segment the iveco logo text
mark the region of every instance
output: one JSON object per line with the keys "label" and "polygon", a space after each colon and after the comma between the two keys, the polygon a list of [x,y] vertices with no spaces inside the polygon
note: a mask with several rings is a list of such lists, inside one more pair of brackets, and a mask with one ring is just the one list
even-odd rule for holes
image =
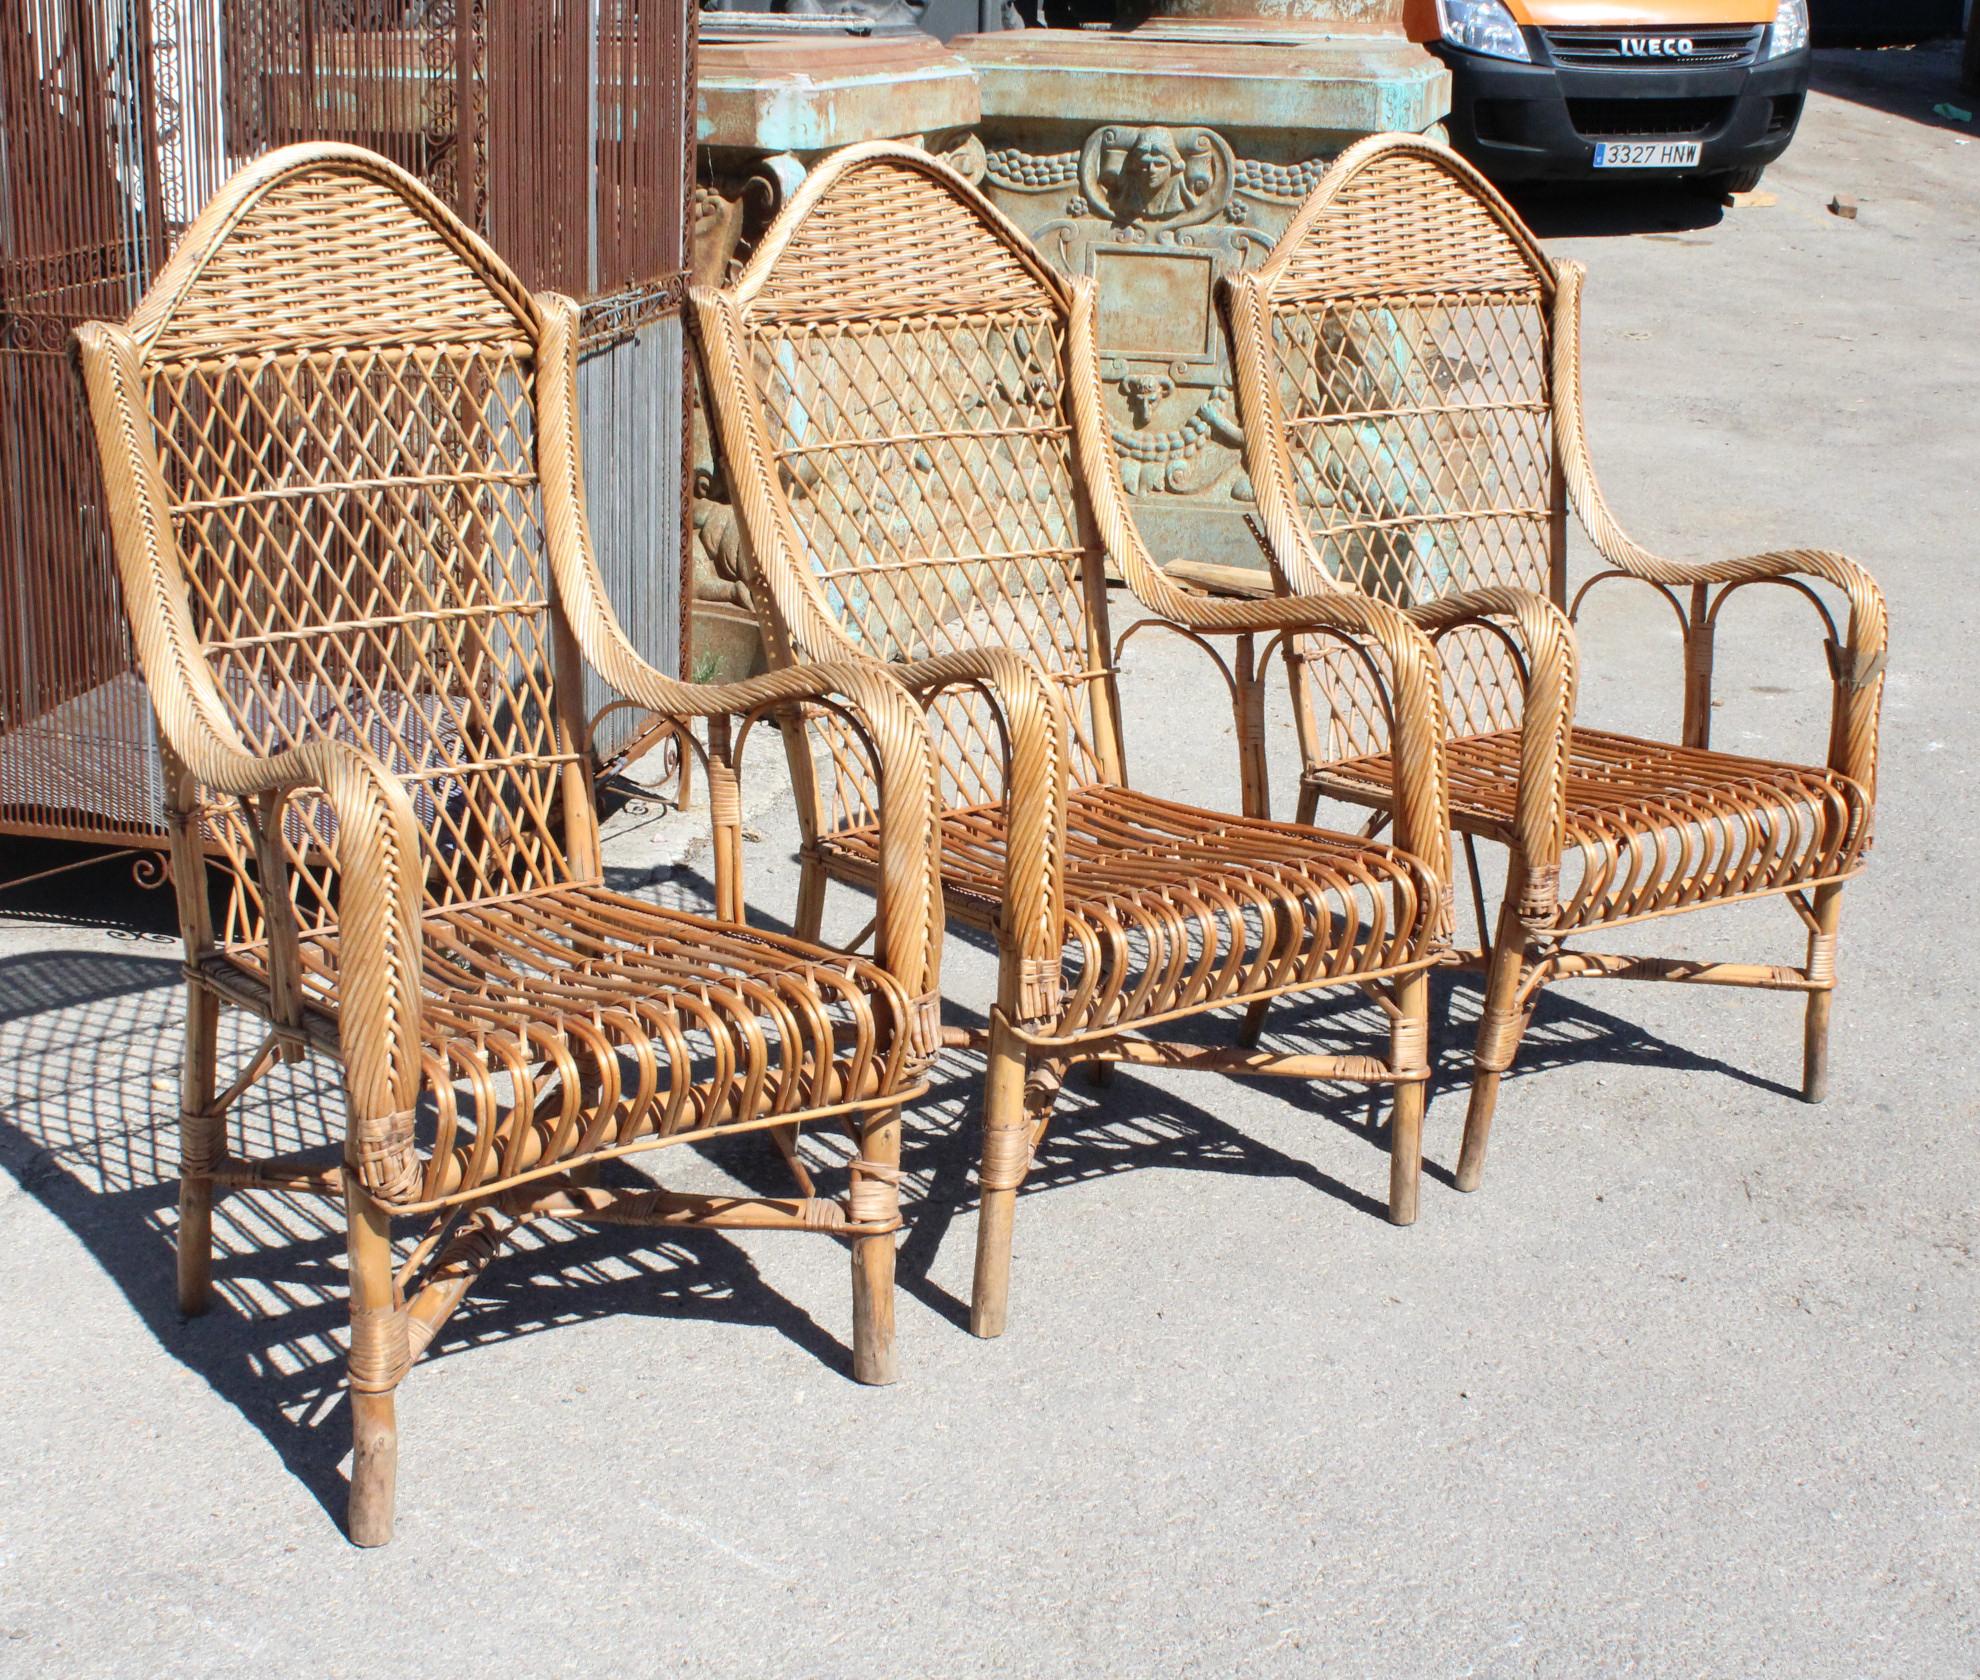
{"label": "iveco logo text", "polygon": [[1692,56],[1696,50],[1694,39],[1687,37],[1625,37],[1620,39],[1621,55],[1626,58],[1683,58]]}

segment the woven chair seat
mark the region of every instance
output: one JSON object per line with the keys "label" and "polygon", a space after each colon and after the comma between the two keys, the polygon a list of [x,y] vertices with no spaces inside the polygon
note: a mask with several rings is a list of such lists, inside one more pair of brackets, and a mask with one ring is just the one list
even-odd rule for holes
{"label": "woven chair seat", "polygon": [[[1091,785],[1069,795],[1065,871],[1067,1031],[1217,1006],[1288,986],[1374,973],[1419,960],[1440,893],[1415,858],[1396,848],[1297,825],[1221,814],[1113,786]],[[1005,895],[1006,807],[1001,804],[944,812],[942,860],[944,888],[952,916],[979,927],[993,928]],[[877,830],[845,829],[819,844],[834,870],[858,878],[874,869]]]}
{"label": "woven chair seat", "polygon": [[[1856,782],[1832,770],[1760,760],[1575,727],[1567,753],[1565,856],[1584,860],[1580,882],[1565,879],[1556,929],[1658,914],[1678,898],[1710,883],[1715,900],[1772,891],[1854,873],[1868,843],[1871,800]],[[1452,739],[1448,744],[1453,825],[1460,831],[1508,845],[1515,843],[1521,740],[1519,731],[1508,730]],[[1305,780],[1323,795],[1383,807],[1391,797],[1388,755],[1372,755],[1314,767]]]}
{"label": "woven chair seat", "polygon": [[[856,1104],[885,1090],[898,1102],[911,1012],[900,983],[872,963],[655,905],[594,886],[579,885],[429,912],[423,919],[422,1035],[425,1048],[422,1115],[435,1123],[420,1201],[485,1193],[518,1175],[623,1149],[638,1140]],[[302,946],[310,1034],[335,1055],[339,1022],[334,939],[310,938]],[[265,1011],[269,979],[253,946],[206,957],[202,968],[212,984]]]}

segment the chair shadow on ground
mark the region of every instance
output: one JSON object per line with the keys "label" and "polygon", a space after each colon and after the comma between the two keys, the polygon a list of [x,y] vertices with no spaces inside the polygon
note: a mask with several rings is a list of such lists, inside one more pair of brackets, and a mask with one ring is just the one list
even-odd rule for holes
{"label": "chair shadow on ground", "polygon": [[[1020,1201],[1124,1171],[1159,1168],[1285,1178],[1318,1190],[1362,1215],[1386,1221],[1389,1088],[1264,1078],[1245,1083],[1275,1089],[1294,1111],[1338,1126],[1368,1147],[1368,1172],[1352,1185],[1301,1155],[1275,1147],[1149,1078],[1117,1065],[1101,1086],[1083,1069],[1072,1070],[1059,1093],[1050,1127],[1020,1194]],[[946,1051],[931,1071],[931,1089],[909,1116],[897,1285],[952,1324],[967,1326],[969,1305],[932,1279],[933,1264],[958,1215],[974,1210],[980,1115],[980,1061],[968,1052]],[[1776,1095],[1798,1098],[1798,1090],[1712,1057],[1688,1051],[1558,988],[1545,991],[1501,1100],[1503,1114],[1527,1077],[1579,1061],[1718,1074]],[[1452,1163],[1426,1156],[1424,1175],[1454,1189],[1454,1167],[1482,993],[1479,977],[1443,974],[1433,977],[1433,1075],[1428,1138]],[[1275,1003],[1262,1042],[1278,1049],[1363,1054],[1387,1046],[1387,1018],[1376,1004],[1351,988]],[[1170,1024],[1161,1035],[1182,1042],[1230,1044],[1241,1012],[1232,1010]],[[781,1163],[764,1152],[748,1187],[760,1193],[788,1193]],[[945,938],[994,962],[994,946],[985,934],[952,923]],[[943,1017],[950,1026],[982,1027],[985,1016],[946,998]],[[1162,1076],[1214,1100],[1219,1075]],[[788,924],[751,908],[753,925],[789,933]],[[841,887],[834,892],[860,904],[857,920],[867,914],[871,900]],[[845,1158],[819,1153],[812,1140],[812,1165]]]}
{"label": "chair shadow on ground", "polygon": [[[181,964],[162,955],[54,950],[0,958],[0,1165],[81,1241],[161,1344],[262,1433],[289,1470],[341,1523],[350,1428],[342,1405],[347,1318],[342,1207],[320,1198],[258,1192],[231,1195],[215,1210],[215,1298],[209,1313],[189,1321],[178,1312],[175,1284],[177,1082],[182,1050]],[[608,1314],[713,1320],[780,1333],[850,1379],[850,1352],[832,1333],[763,1283],[747,1252],[718,1231],[653,1234],[547,1226],[531,1228],[481,1278],[422,1361]],[[238,1124],[255,1152],[322,1145],[330,1158],[341,1129],[341,1099],[334,1085],[306,1068],[273,1078],[241,1101]]]}
{"label": "chair shadow on ground", "polygon": [[[349,1436],[342,1404],[346,1316],[341,1208],[320,1199],[259,1192],[228,1197],[216,1212],[215,1306],[190,1322],[177,1312],[174,1277],[177,1076],[181,1057],[181,964],[153,948],[128,952],[55,950],[0,958],[0,1163],[87,1248],[162,1345],[262,1432],[290,1472],[340,1519]],[[747,1251],[722,1233],[639,1234],[546,1224],[530,1228],[477,1282],[426,1358],[610,1315],[713,1320],[777,1332],[850,1380],[846,1342],[767,1285]],[[1250,1135],[1153,1081],[1121,1069],[1099,1088],[1075,1070],[1023,1194],[1027,1200],[1116,1173],[1153,1167],[1288,1178],[1321,1191],[1371,1219],[1384,1217],[1387,1092],[1269,1080],[1294,1109],[1341,1127],[1368,1146],[1366,1190]],[[968,1305],[932,1279],[932,1266],[959,1213],[973,1207],[979,1097],[974,1057],[948,1052],[909,1122],[899,1286],[940,1316],[966,1325]],[[1614,1016],[1549,992],[1513,1082],[1582,1060],[1712,1071],[1790,1096],[1785,1087],[1662,1042]],[[237,1122],[252,1153],[337,1144],[342,1103],[333,1081],[308,1066],[276,1076],[241,1101]],[[1357,994],[1275,1006],[1267,1040],[1346,1047],[1379,1041],[1383,1017]],[[1431,1137],[1454,1151],[1452,1100],[1461,1105],[1476,989],[1439,981],[1441,1038]],[[789,1178],[767,1140],[694,1151],[749,1189],[788,1194]],[[838,1137],[807,1137],[805,1147],[824,1194],[838,1193],[846,1150]],[[1186,1025],[1177,1036],[1227,1037],[1235,1023],[1223,1014]],[[682,870],[662,895],[692,901],[703,886]],[[1433,1161],[1425,1171],[1448,1184],[1449,1172]]]}

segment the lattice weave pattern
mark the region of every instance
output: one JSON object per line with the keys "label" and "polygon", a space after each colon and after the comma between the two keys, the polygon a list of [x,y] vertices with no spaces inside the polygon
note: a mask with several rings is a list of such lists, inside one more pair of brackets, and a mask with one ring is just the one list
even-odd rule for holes
{"label": "lattice weave pattern", "polygon": [[[1385,135],[1358,142],[1335,162],[1259,269],[1231,277],[1224,289],[1250,469],[1280,589],[1320,597],[1346,587],[1395,601],[1438,643],[1449,693],[1450,812],[1458,830],[1506,845],[1511,855],[1495,933],[1489,930],[1484,883],[1467,842],[1486,981],[1458,1186],[1477,1187],[1498,1093],[1542,988],[1562,979],[1605,976],[1805,992],[1803,1093],[1815,1101],[1825,1091],[1840,889],[1861,868],[1871,829],[1887,625],[1882,593],[1865,569],[1840,554],[1797,548],[1699,564],[1665,559],[1630,540],[1608,507],[1590,457],[1581,396],[1578,265],[1550,261],[1502,197],[1455,152],[1419,136]],[[1747,758],[1712,749],[1714,641],[1729,597],[1760,583],[1785,587],[1816,610],[1825,632],[1833,698],[1826,764]],[[1615,580],[1649,586],[1676,615],[1682,640],[1682,740],[1642,739],[1583,727],[1575,718],[1579,660],[1571,619],[1587,589]],[[1302,811],[1326,796],[1392,810],[1410,760],[1380,745],[1381,685],[1350,651],[1309,647],[1295,691],[1303,754]],[[1567,939],[1602,928],[1770,894],[1785,897],[1808,933],[1804,968],[1569,949]],[[1604,565],[1571,596],[1565,571],[1568,512],[1578,515]]]}
{"label": "lattice weave pattern", "polygon": [[83,343],[118,513],[126,593],[167,741],[194,774],[177,820],[235,880],[222,926],[188,925],[189,965],[202,984],[345,1062],[354,1113],[347,1153],[369,1191],[396,1208],[460,1200],[565,1163],[785,1114],[868,1108],[909,1079],[927,1047],[925,972],[909,995],[886,968],[660,911],[603,889],[588,768],[576,744],[577,645],[593,649],[612,679],[663,714],[829,700],[851,683],[869,710],[841,712],[853,753],[880,739],[923,837],[881,943],[912,971],[930,955],[932,800],[918,710],[884,678],[768,679],[764,694],[686,688],[641,665],[611,622],[584,536],[572,414],[576,310],[559,298],[539,303],[419,185],[368,153],[332,146],[293,148],[243,172],[208,212],[125,329],[91,328]]}
{"label": "lattice weave pattern", "polygon": [[[577,758],[553,706],[550,593],[532,435],[533,349],[526,319],[383,183],[347,195],[337,179],[300,180],[263,195],[165,316],[136,318],[150,404],[196,627],[242,740],[263,755],[326,736],[373,751],[409,788],[433,897],[447,903],[548,886],[570,877],[562,787]],[[337,820],[319,794],[292,798],[281,832],[305,931],[334,922]],[[233,801],[209,802],[205,819],[242,881],[229,932],[238,943],[258,937],[253,843]],[[381,308],[378,274],[405,288],[412,307]],[[378,254],[378,270],[325,236],[327,228]]]}
{"label": "lattice weave pattern", "polygon": [[[1285,436],[1300,503],[1323,563],[1337,580],[1407,608],[1452,593],[1497,586],[1547,591],[1554,460],[1546,278],[1514,235],[1475,202],[1453,211],[1445,177],[1398,153],[1375,161],[1354,175],[1308,220],[1271,285],[1270,321]],[[1443,643],[1451,729],[1459,736],[1517,725],[1523,674],[1511,647],[1484,627],[1453,630]],[[1358,661],[1332,647],[1303,648],[1337,755],[1373,751],[1383,727]]]}
{"label": "lattice weave pattern", "polygon": [[[769,443],[801,547],[834,620],[862,651],[887,660],[911,660],[980,647],[1015,647],[1064,688],[1072,704],[1075,779],[1097,775],[1084,686],[1098,678],[1084,597],[1068,419],[1062,393],[1063,322],[1042,278],[922,175],[877,168],[849,179],[800,228],[749,314],[749,334]],[[992,705],[978,694],[950,693],[934,702],[945,804],[973,806],[1001,795],[1005,750]],[[848,786],[838,800],[841,818],[856,818],[871,796]],[[847,262],[848,251],[873,253],[870,262]]]}

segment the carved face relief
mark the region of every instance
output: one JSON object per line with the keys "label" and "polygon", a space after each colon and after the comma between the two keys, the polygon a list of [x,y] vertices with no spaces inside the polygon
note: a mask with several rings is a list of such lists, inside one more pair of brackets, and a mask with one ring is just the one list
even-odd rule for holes
{"label": "carved face relief", "polygon": [[1234,171],[1229,147],[1220,136],[1205,128],[1155,125],[1137,129],[1110,126],[1094,131],[1080,156],[1081,184],[1091,204],[1122,227],[1138,223],[1158,228],[1179,227],[1207,221],[1223,208],[1230,196]]}
{"label": "carved face relief", "polygon": [[1200,166],[1192,178],[1187,175],[1187,166],[1168,129],[1159,127],[1142,130],[1128,149],[1115,180],[1116,210],[1131,209],[1135,216],[1165,218],[1184,209],[1209,186],[1209,171]]}

